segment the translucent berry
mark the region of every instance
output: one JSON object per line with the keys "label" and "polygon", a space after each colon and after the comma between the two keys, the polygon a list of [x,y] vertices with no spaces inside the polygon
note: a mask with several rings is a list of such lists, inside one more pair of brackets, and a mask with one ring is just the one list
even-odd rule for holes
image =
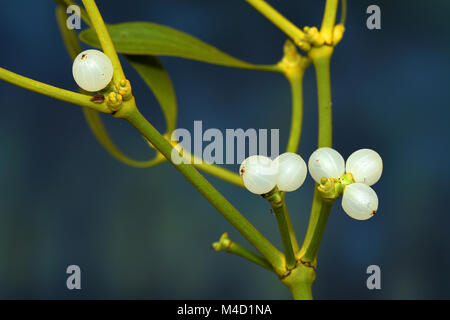
{"label": "translucent berry", "polygon": [[377,195],[373,189],[369,186],[363,183],[354,183],[345,187],[343,196],[342,201],[342,206],[344,211],[351,217],[358,220],[366,220],[372,217],[376,212],[378,208],[378,199]]}
{"label": "translucent berry", "polygon": [[352,174],[355,182],[360,182],[366,184],[370,186],[376,183],[380,178],[382,173],[383,167],[383,163],[380,155],[376,152],[372,150],[368,149],[360,149],[349,156],[346,162],[346,172]]}
{"label": "translucent berry", "polygon": [[259,155],[255,155],[249,157],[243,161],[240,167],[239,171],[246,189],[253,193],[258,194],[262,194],[267,193],[273,189],[276,185],[277,171],[273,164],[273,162],[270,158],[263,156]]}
{"label": "translucent berry", "polygon": [[304,182],[307,174],[307,167],[305,162],[299,154],[293,153],[283,153],[276,158],[273,162],[275,167],[278,172],[277,177],[277,185],[279,190],[289,192],[297,190]]}
{"label": "translucent berry", "polygon": [[90,92],[94,92],[99,91],[108,86],[113,76],[113,66],[109,58],[101,51],[91,49],[82,52],[74,59],[72,71],[74,79],[80,88]]}
{"label": "translucent berry", "polygon": [[342,156],[335,150],[327,147],[316,149],[310,157],[308,162],[308,166],[310,174],[315,181],[319,184],[323,177],[328,178],[340,178],[345,172],[345,162]]}

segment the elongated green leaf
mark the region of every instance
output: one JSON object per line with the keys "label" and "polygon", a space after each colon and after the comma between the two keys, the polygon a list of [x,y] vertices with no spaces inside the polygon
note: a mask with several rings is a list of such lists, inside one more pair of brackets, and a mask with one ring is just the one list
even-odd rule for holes
{"label": "elongated green leaf", "polygon": [[[254,65],[233,57],[210,45],[188,34],[167,26],[148,22],[129,22],[113,25],[109,25],[108,30],[117,51],[123,54],[138,55],[172,56],[225,66],[265,71],[276,71],[280,72],[280,68],[276,65]],[[87,29],[80,33],[80,39],[91,46],[99,48],[100,46],[96,33],[93,29]]]}
{"label": "elongated green leaf", "polygon": [[113,157],[126,164],[134,167],[141,168],[145,168],[153,166],[165,161],[165,158],[158,152],[154,158],[150,160],[146,161],[138,161],[131,158],[122,153],[118,147],[114,143],[112,139],[110,138],[101,118],[99,112],[87,108],[83,108],[84,115],[92,131],[98,140],[102,145]]}
{"label": "elongated green leaf", "polygon": [[152,91],[158,101],[166,119],[166,132],[170,135],[172,131],[176,129],[177,111],[177,103],[174,89],[169,75],[157,57],[147,55],[143,56],[131,55],[125,55],[126,60],[128,61],[139,74]]}

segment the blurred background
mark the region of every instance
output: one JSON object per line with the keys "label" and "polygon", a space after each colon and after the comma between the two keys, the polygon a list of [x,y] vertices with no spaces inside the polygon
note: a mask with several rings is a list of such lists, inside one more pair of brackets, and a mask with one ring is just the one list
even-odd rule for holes
{"label": "blurred background", "polygon": [[[173,167],[166,163],[150,169],[137,169],[125,166],[109,156],[91,134],[79,108],[0,82],[1,111],[0,120],[0,298],[104,299],[290,299],[290,293],[274,275],[238,257],[212,250],[209,246],[228,230],[232,239],[246,246],[246,242],[231,226]],[[450,42],[446,41],[450,28],[448,17],[450,1],[350,1],[346,34],[335,51],[332,63],[334,146],[345,158],[358,148],[371,148],[383,155],[384,175],[374,187],[381,203],[375,218],[363,222],[350,219],[342,210],[339,200],[333,207],[321,247],[313,295],[318,299],[450,299],[450,242],[447,182],[450,178],[449,151]],[[286,147],[290,121],[290,88],[282,75],[222,67],[174,58],[162,58],[176,89],[179,110],[178,127],[193,130],[193,120],[203,120],[203,128],[280,128],[281,151]],[[185,31],[239,58],[254,63],[271,64],[280,60],[286,36],[243,0],[216,1],[178,0],[128,1],[125,8],[122,1],[97,1],[105,20],[110,23],[129,21],[153,21]],[[20,74],[67,89],[77,90],[71,71],[72,64],[62,42],[55,18],[55,2],[49,1],[4,1],[0,14],[3,43],[0,53],[0,66]],[[208,176],[211,182],[273,242],[281,248],[275,219],[266,202],[244,190]],[[304,128],[299,152],[306,159],[315,150],[317,138],[317,103],[314,73],[311,67],[306,73],[304,87]],[[271,4],[297,25],[320,25],[325,1],[271,0]],[[122,149],[136,158],[145,159],[154,154],[127,123],[104,117],[110,132]],[[309,217],[314,181],[309,176],[301,189],[286,196],[299,240],[303,239]],[[129,66],[125,67],[140,109],[160,131],[164,131],[164,118],[152,94]],[[66,267],[72,264],[80,265],[82,275],[82,290],[69,291],[66,287]],[[366,29],[366,8],[372,4],[380,5],[382,30]],[[373,263],[381,267],[381,290],[368,290],[366,268]]]}

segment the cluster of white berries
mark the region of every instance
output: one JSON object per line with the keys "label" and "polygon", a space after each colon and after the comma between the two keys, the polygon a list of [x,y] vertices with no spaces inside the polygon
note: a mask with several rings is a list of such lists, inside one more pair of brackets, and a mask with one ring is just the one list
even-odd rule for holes
{"label": "cluster of white berries", "polygon": [[[383,166],[382,159],[378,153],[369,149],[361,149],[350,155],[346,162],[336,150],[329,148],[320,148],[311,155],[308,162],[309,173],[317,183],[322,184],[329,181],[341,183],[343,187],[342,207],[349,216],[358,220],[366,220],[374,215],[378,207],[378,198],[375,192],[370,186],[376,183],[381,177]],[[299,188],[305,180],[307,172],[305,161],[298,155],[293,153],[284,153],[272,161],[270,158],[258,155],[250,157],[243,161],[240,168],[240,174],[247,189],[251,192],[257,194],[265,194],[277,186],[280,191],[293,191]],[[350,182],[342,177],[350,176]]]}
{"label": "cluster of white berries", "polygon": [[74,79],[78,86],[84,90],[91,92],[97,92],[107,87],[113,76],[113,66],[109,58],[102,52],[98,50],[90,49],[82,52],[74,59],[72,70]]}

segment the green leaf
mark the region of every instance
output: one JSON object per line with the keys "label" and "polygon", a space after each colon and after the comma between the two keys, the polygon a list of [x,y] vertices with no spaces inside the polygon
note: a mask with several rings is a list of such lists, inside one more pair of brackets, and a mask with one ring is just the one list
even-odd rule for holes
{"label": "green leaf", "polygon": [[145,168],[153,166],[165,161],[165,159],[158,151],[154,158],[147,161],[138,161],[131,158],[122,153],[118,147],[114,143],[107,131],[100,116],[99,112],[87,108],[83,108],[84,115],[91,130],[94,134],[97,139],[102,145],[113,157],[122,162],[130,166],[141,168]]}
{"label": "green leaf", "polygon": [[[139,55],[172,56],[225,66],[265,71],[281,72],[281,69],[276,65],[254,65],[233,57],[226,53],[188,34],[167,26],[148,22],[129,22],[107,26],[117,52],[124,54]],[[96,34],[93,29],[87,29],[80,33],[80,39],[84,42],[94,47],[101,48]]]}
{"label": "green leaf", "polygon": [[154,56],[144,55],[146,56],[129,55],[125,55],[126,60],[129,62],[142,78],[152,91],[158,101],[166,119],[166,133],[170,136],[171,132],[176,129],[177,113],[177,105],[175,93],[172,82],[169,75],[158,58]]}

